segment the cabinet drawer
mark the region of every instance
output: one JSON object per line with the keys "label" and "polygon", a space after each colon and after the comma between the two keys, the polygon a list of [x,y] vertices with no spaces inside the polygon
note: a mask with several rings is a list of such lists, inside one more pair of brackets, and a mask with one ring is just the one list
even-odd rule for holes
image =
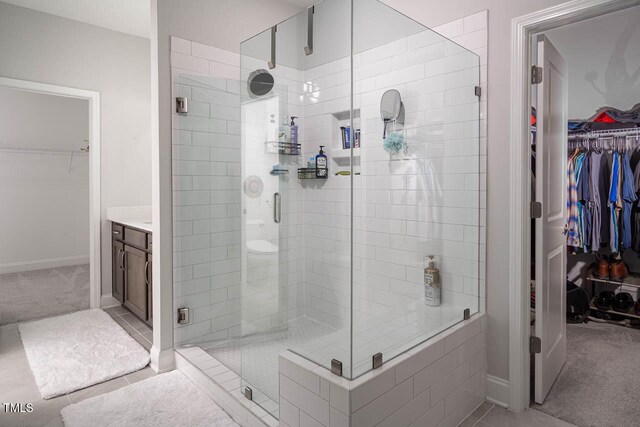
{"label": "cabinet drawer", "polygon": [[124,233],[124,238],[125,242],[138,247],[142,248],[146,248],[147,244],[146,233],[141,231],[129,228],[125,228]]}
{"label": "cabinet drawer", "polygon": [[153,234],[149,233],[147,235],[147,250],[150,252],[152,252],[153,243],[152,242],[152,235]]}
{"label": "cabinet drawer", "polygon": [[112,237],[115,239],[119,240],[123,240],[124,238],[124,228],[121,224],[113,223],[112,224]]}

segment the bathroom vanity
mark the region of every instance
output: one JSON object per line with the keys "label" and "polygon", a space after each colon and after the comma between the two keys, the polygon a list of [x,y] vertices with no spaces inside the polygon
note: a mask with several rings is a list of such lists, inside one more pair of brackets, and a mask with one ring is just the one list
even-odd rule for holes
{"label": "bathroom vanity", "polygon": [[141,320],[152,326],[152,234],[149,227],[145,227],[145,223],[141,221],[128,223],[112,222],[112,296],[120,302],[127,309]]}

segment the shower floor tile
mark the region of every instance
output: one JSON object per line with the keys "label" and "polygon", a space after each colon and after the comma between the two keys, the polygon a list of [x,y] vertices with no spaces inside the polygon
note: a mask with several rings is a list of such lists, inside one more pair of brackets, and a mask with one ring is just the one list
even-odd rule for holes
{"label": "shower floor tile", "polygon": [[[308,318],[304,317],[287,322],[279,329],[213,344],[200,344],[201,348],[244,379],[256,390],[263,393],[270,399],[277,402],[279,398],[278,355],[287,350],[295,350],[296,348],[334,332],[333,328]],[[264,408],[272,413],[272,408]]]}

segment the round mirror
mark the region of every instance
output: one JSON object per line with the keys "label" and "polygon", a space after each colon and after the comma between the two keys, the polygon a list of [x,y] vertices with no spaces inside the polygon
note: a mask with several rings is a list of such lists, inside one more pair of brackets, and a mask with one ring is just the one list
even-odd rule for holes
{"label": "round mirror", "polygon": [[401,96],[398,90],[392,89],[385,91],[381,98],[380,111],[381,117],[385,122],[397,120],[401,111],[402,102],[401,101]]}
{"label": "round mirror", "polygon": [[252,72],[249,76],[247,83],[248,91],[250,95],[257,97],[263,96],[269,93],[272,89],[274,85],[274,78],[267,70],[263,69],[259,69]]}

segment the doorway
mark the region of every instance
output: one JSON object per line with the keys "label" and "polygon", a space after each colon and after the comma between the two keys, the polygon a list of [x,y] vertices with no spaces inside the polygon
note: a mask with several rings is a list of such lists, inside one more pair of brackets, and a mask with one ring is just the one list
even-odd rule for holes
{"label": "doorway", "polygon": [[[545,114],[530,108],[543,101],[548,107],[551,93],[547,91],[547,99],[536,99],[542,92],[532,89],[531,82],[538,80],[531,67],[545,63],[542,80],[557,86],[567,84],[567,94],[571,100],[571,81],[577,80],[572,73],[572,52],[565,53],[563,48],[556,49],[562,59],[538,58],[540,35],[545,35],[551,49],[555,47],[552,39],[560,31],[570,31],[572,26],[583,24],[589,25],[588,19],[636,6],[638,2],[612,1],[575,1],[514,19],[512,27],[512,109],[514,113],[512,125],[512,140],[522,142],[512,146],[511,159],[511,242],[510,379],[510,409],[523,412],[535,400],[544,402],[548,392],[559,384],[558,375],[569,366],[565,361],[576,362],[572,356],[577,350],[572,347],[573,339],[582,329],[575,331],[574,325],[566,325],[566,271],[569,266],[570,279],[580,288],[586,287],[589,292],[587,304],[592,303],[593,291],[587,282],[592,260],[580,260],[582,267],[576,267],[579,256],[567,264],[566,242],[555,246],[546,244],[550,221],[545,222],[545,229],[540,228],[542,222],[551,218],[558,220],[560,213],[553,210],[553,200],[548,200],[549,183],[554,183],[556,197],[565,197],[555,204],[563,208],[561,217],[565,218],[567,168],[569,164],[566,149],[550,146],[549,153],[556,154],[547,157],[535,152],[538,157],[532,162],[532,114]],[[559,114],[550,114],[547,121],[560,134],[550,138],[567,144],[571,111],[564,110]],[[580,83],[601,88],[611,74],[604,70],[596,75],[593,69],[581,70]],[[533,163],[540,169],[540,164],[546,165],[547,174],[540,183],[537,175],[535,189],[532,185]],[[617,31],[595,31],[592,20],[590,27],[592,37],[601,34],[617,34],[624,29],[624,25],[609,26]],[[537,330],[531,332],[531,305],[534,294],[537,314],[545,317],[535,319]],[[558,66],[567,56],[568,60],[566,75],[558,77],[549,74],[550,70],[559,71]],[[538,250],[539,260],[543,244],[548,256],[532,269],[532,256]],[[532,228],[532,215],[540,212],[543,218],[537,220],[539,228]],[[616,325],[592,322],[578,326],[597,326],[601,329]],[[561,228],[550,233],[548,238],[558,240],[557,231],[565,239]],[[591,107],[594,111],[608,103],[600,92],[601,105]],[[602,400],[596,407],[617,407]],[[620,333],[639,332],[628,328],[619,330]],[[591,425],[575,419],[569,421],[579,425]],[[605,389],[594,384],[594,389],[601,393]],[[621,109],[631,109],[633,105],[627,106],[620,102]],[[542,352],[530,358],[530,350]],[[558,179],[562,180],[560,186],[564,191],[558,191]],[[574,41],[574,45],[589,41],[585,40]],[[592,117],[582,113],[586,122]],[[616,404],[623,400],[618,394]],[[542,342],[530,338],[538,336]],[[531,202],[542,202],[542,207]],[[596,61],[597,54],[590,57]],[[588,337],[595,334],[587,331]],[[536,364],[539,370],[531,369]],[[624,16],[628,10],[619,13]],[[583,99],[582,106],[588,105]]]}
{"label": "doorway", "polygon": [[3,180],[0,190],[3,194],[3,235],[11,245],[4,245],[0,255],[0,279],[5,297],[0,308],[0,324],[15,323],[62,314],[88,308],[99,308],[101,299],[100,280],[100,151],[99,93],[95,92],[0,77],[0,96],[2,103],[3,134],[0,143]]}

